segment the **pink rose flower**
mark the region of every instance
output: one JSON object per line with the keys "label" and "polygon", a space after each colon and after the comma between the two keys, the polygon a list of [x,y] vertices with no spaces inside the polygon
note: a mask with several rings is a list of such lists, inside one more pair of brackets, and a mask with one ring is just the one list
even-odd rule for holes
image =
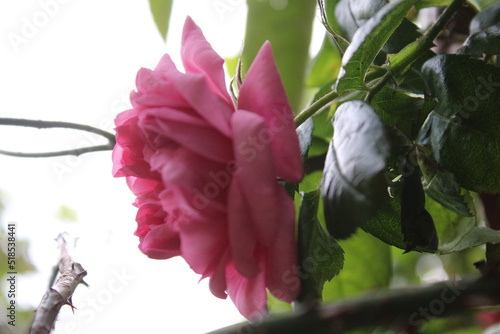
{"label": "pink rose flower", "polygon": [[228,294],[241,313],[248,318],[254,318],[267,309],[266,289],[278,299],[288,302],[295,301],[299,290],[293,202],[277,179],[299,182],[303,175],[302,162],[292,114],[273,56],[270,43],[265,43],[256,57],[241,86],[236,107],[226,89],[222,58],[216,54],[204,37],[201,29],[188,17],[183,30],[181,53],[185,73],[178,71],[170,57],[165,55],[154,70],[142,68],[138,73],[136,82],[137,90],[131,93],[132,109],[120,113],[115,120],[117,144],[113,152],[113,174],[117,177],[126,177],[129,187],[137,197],[135,204],[138,208],[136,233],[140,241],[139,249],[151,258],[164,259],[179,255],[183,257],[193,270],[204,278],[209,277],[211,293],[224,299]]}

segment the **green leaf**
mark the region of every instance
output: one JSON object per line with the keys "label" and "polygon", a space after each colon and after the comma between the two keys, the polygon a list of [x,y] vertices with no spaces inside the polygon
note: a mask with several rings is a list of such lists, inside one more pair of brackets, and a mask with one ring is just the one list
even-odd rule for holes
{"label": "green leaf", "polygon": [[384,126],[375,112],[369,105],[362,101],[357,100],[344,103],[337,109],[334,120],[334,135],[327,154],[321,188],[325,210],[325,219],[328,230],[333,237],[341,239],[349,237],[355,231],[358,226],[362,226],[386,201],[387,195],[385,178],[383,173],[386,167],[386,160],[389,153],[389,143],[385,135]]}
{"label": "green leaf", "polygon": [[[398,181],[393,182],[390,191],[391,196],[388,207],[379,209],[367,222],[361,229],[373,235],[386,243],[405,250],[406,251],[413,250],[421,252],[435,252],[437,247],[438,240],[432,217],[426,210],[424,205],[426,203],[420,179],[419,170],[416,160],[413,164],[410,158],[412,155],[407,153],[406,158],[397,159],[393,156],[390,157],[391,170],[397,170],[401,175]],[[395,176],[388,173],[387,177],[391,178]]]}
{"label": "green leaf", "polygon": [[336,3],[335,10],[334,10],[336,21],[343,32],[343,36],[349,40],[351,40],[356,32],[362,25],[376,14],[381,8],[387,4],[387,0],[358,0],[354,1],[350,0],[337,0],[333,1],[326,1],[327,4]]}
{"label": "green leaf", "polygon": [[413,5],[416,0],[396,0],[387,4],[357,30],[353,37],[350,45],[347,49],[342,60],[342,65],[336,87],[337,91],[340,93],[346,90],[356,90],[365,88],[364,80],[367,71],[377,55],[392,34],[401,23],[409,10]]}
{"label": "green leaf", "polygon": [[375,96],[371,102],[371,105],[380,117],[383,123],[388,126],[392,126],[396,128],[410,139],[414,139],[418,133],[421,126],[421,120],[425,119],[427,111],[424,107],[425,100],[421,98],[408,95],[408,94],[400,90],[395,90],[386,86],[377,94]]}
{"label": "green leaf", "polygon": [[166,39],[168,30],[171,11],[173,0],[149,0],[150,9],[153,16],[154,21],[160,34],[165,41]]}
{"label": "green leaf", "polygon": [[293,110],[297,111],[302,106],[305,71],[309,58],[309,47],[312,30],[312,24],[315,17],[316,1],[288,1],[284,8],[276,8],[275,1],[247,0],[248,10],[244,46],[242,54],[242,62],[243,72],[246,73],[257,53],[266,40],[271,41],[276,62],[291,105]]}
{"label": "green leaf", "polygon": [[489,6],[494,4],[500,1],[498,0],[469,0],[473,3],[479,8],[482,10],[483,10]]}
{"label": "green leaf", "polygon": [[299,140],[300,148],[301,153],[302,157],[306,157],[308,155],[309,147],[311,146],[313,138],[314,124],[312,118],[309,118],[296,129],[296,132]]}
{"label": "green leaf", "polygon": [[500,2],[496,2],[492,4],[481,4],[481,6],[487,5],[487,8],[483,8],[472,20],[470,24],[470,35],[477,33],[484,30],[493,25],[497,25],[500,20]]}
{"label": "green leaf", "polygon": [[302,192],[309,192],[316,191],[318,190],[321,183],[322,176],[322,172],[320,171],[316,171],[306,175],[300,183],[299,186],[299,190]]}
{"label": "green leaf", "polygon": [[400,51],[409,44],[413,42],[422,36],[417,25],[405,18],[392,34],[387,42],[384,46],[382,50],[386,53],[390,54],[399,52]]}
{"label": "green leaf", "polygon": [[417,141],[428,148],[432,153],[431,159],[444,171],[453,173],[461,187],[477,192],[492,193],[500,192],[500,120],[500,107],[498,103],[498,97],[500,93],[500,69],[479,60],[457,55],[439,55],[426,62],[423,68],[423,73],[430,91],[439,100],[435,110],[430,113],[420,132]]}
{"label": "green leaf", "polygon": [[343,270],[329,282],[325,284],[323,298],[325,302],[335,300],[356,296],[369,291],[374,291],[388,287],[392,277],[392,259],[390,246],[359,229],[350,239],[339,242],[345,253],[345,257]]}
{"label": "green leaf", "polygon": [[438,203],[428,198],[426,204],[426,208],[432,215],[437,222],[436,226],[440,242],[438,249],[438,253],[445,254],[475,247],[488,243],[496,243],[500,242],[500,231],[496,231],[486,227],[478,226],[479,220],[475,217],[463,217],[443,207]]}
{"label": "green leaf", "polygon": [[[401,249],[406,250],[407,246],[404,240],[401,223],[401,199],[399,194],[389,200],[389,208],[383,210],[379,209],[367,223],[362,226],[363,230],[371,234],[385,243]],[[424,251],[417,247],[415,250],[420,251]]]}
{"label": "green leaf", "polygon": [[423,176],[422,181],[425,193],[428,195],[446,208],[462,216],[472,216],[472,210],[467,203],[465,197],[462,193],[460,186],[456,180],[454,174],[440,170],[426,159],[425,155],[422,153],[418,155],[418,162],[421,168]]}
{"label": "green leaf", "polygon": [[479,57],[483,55],[483,54],[490,55],[500,54],[500,24],[496,24],[488,27],[484,30],[478,32],[468,37],[461,48],[457,50],[457,54],[463,54],[470,55],[475,57]]}
{"label": "green leaf", "polygon": [[407,252],[418,247],[424,249],[432,251],[436,251],[438,246],[438,239],[436,230],[433,219],[429,212],[425,208],[425,195],[420,178],[420,173],[419,169],[414,169],[412,173],[402,177],[401,196],[401,226],[406,249]]}
{"label": "green leaf", "polygon": [[324,283],[329,281],[341,271],[344,261],[344,253],[342,249],[338,244],[324,229],[318,220],[317,216],[319,199],[320,199],[318,191],[306,193],[301,193],[302,198],[299,217],[298,228],[299,252],[299,260],[301,271],[301,292],[298,298],[299,301],[309,301],[321,299]]}

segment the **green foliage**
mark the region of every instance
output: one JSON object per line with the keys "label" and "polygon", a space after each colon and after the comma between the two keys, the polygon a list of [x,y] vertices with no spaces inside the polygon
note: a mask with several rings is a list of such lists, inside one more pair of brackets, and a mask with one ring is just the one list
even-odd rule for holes
{"label": "green foliage", "polygon": [[423,153],[418,161],[423,173],[422,182],[426,193],[444,207],[455,212],[460,215],[466,217],[473,216],[470,205],[466,201],[465,196],[462,192],[460,186],[456,180],[454,174],[437,169],[435,164],[431,164]]}
{"label": "green foliage", "polygon": [[339,74],[336,88],[338,92],[361,89],[365,89],[365,76],[375,58],[384,45],[389,39],[391,35],[401,23],[409,10],[414,4],[415,0],[396,0],[386,5],[356,31],[349,46],[346,51],[342,60],[342,68]]}
{"label": "green foliage", "polygon": [[369,105],[361,101],[350,101],[341,105],[336,113],[334,123],[335,131],[326,158],[321,190],[325,207],[325,215],[327,228],[332,236],[342,239],[349,237],[355,231],[358,226],[362,226],[379,207],[384,206],[387,199],[384,172],[389,149],[389,144],[385,136],[383,125],[379,118]]}
{"label": "green foliage", "polygon": [[479,57],[484,54],[489,55],[493,55],[500,54],[500,24],[496,24],[488,27],[472,35],[466,40],[461,48],[456,52],[459,54],[463,54],[470,55],[475,57]]}
{"label": "green foliage", "polygon": [[416,169],[410,174],[402,178],[401,192],[401,228],[403,233],[406,250],[409,251],[415,249],[417,246],[430,251],[436,251],[438,244],[437,234],[432,217],[425,208],[425,196],[418,169]]}
{"label": "green foliage", "polygon": [[500,1],[482,1],[481,7],[488,7],[487,9],[479,12],[472,20],[470,24],[470,34],[472,35],[486,29],[491,26],[498,24],[500,17]]}
{"label": "green foliage", "polygon": [[[311,63],[308,83],[319,88],[310,105],[310,118],[299,116],[299,135],[308,173],[298,188],[313,197],[318,186],[321,190],[322,198],[317,209],[318,218],[344,251],[344,262],[337,258],[335,268],[344,267],[332,280],[324,284],[323,297],[325,301],[349,297],[362,292],[389,286],[395,269],[399,278],[415,284],[419,281],[414,269],[421,256],[416,252],[428,252],[450,257],[458,254],[476,254],[447,264],[453,275],[475,270],[471,262],[478,261],[479,245],[500,243],[500,232],[486,227],[478,210],[477,195],[473,193],[500,193],[500,111],[497,103],[500,92],[500,74],[496,57],[482,57],[500,53],[498,18],[500,14],[500,1],[492,5],[485,11],[480,11],[471,23],[471,33],[459,51],[462,55],[435,55],[432,43],[462,2],[457,0],[373,1],[322,0],[322,17],[328,32],[321,49]],[[435,24],[425,32],[420,32],[408,12],[434,6],[449,6]],[[333,77],[342,48],[339,41],[351,41],[342,58],[341,68],[337,78]],[[314,295],[325,280],[318,273],[316,284],[307,283],[304,288]],[[320,227],[314,217],[308,216],[310,233],[316,233]],[[319,158],[324,158],[323,173],[309,166]],[[310,205],[303,201],[301,211],[311,214]],[[485,2],[476,2],[476,8],[485,8]]]}
{"label": "green foliage", "polygon": [[342,270],[344,259],[343,251],[338,244],[324,229],[321,225],[317,217],[318,206],[320,197],[318,191],[302,194],[301,207],[299,217],[298,229],[299,243],[299,258],[302,288],[301,293],[298,297],[299,301],[307,301],[321,299],[324,283],[329,281]]}
{"label": "green foliage", "polygon": [[331,301],[356,296],[368,291],[374,291],[378,289],[383,289],[388,287],[392,278],[392,258],[390,246],[359,229],[350,239],[339,242],[345,253],[345,257],[343,270],[329,282],[325,284],[323,295],[324,301]]}
{"label": "green foliage", "polygon": [[411,96],[404,91],[388,87],[384,87],[374,98],[371,103],[371,105],[380,117],[383,123],[388,126],[395,127],[407,137],[413,140],[417,135],[420,127],[428,112],[424,106],[425,100],[420,97]]}
{"label": "green foliage", "polygon": [[169,23],[173,0],[149,0],[150,9],[153,16],[154,21],[160,34],[165,41],[167,36],[168,31]]}
{"label": "green foliage", "polygon": [[500,108],[498,104],[498,97],[500,93],[500,69],[483,61],[462,56],[454,55],[439,55],[426,62],[422,71],[430,90],[431,94],[437,98],[439,102],[435,109],[430,114],[421,130],[418,140],[419,143],[428,147],[432,153],[432,159],[443,169],[453,173],[461,186],[472,191],[488,193],[495,193],[500,192],[500,134],[497,130],[500,126]]}

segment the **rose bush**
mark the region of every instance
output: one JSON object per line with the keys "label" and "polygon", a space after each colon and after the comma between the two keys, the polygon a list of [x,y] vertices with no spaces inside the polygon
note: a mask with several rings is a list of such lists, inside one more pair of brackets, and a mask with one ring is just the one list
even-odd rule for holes
{"label": "rose bush", "polygon": [[169,55],[165,55],[154,70],[142,68],[138,73],[136,82],[137,90],[131,93],[132,109],[123,112],[115,119],[117,143],[113,152],[113,174],[117,177],[126,177],[128,185],[137,198],[135,204],[138,208],[136,233],[140,241],[139,249],[151,258],[164,259],[181,255],[193,270],[204,278],[209,277],[211,293],[222,299],[229,295],[241,313],[248,318],[256,317],[267,309],[267,288],[276,298],[292,303],[299,291],[293,202],[278,180],[297,182],[303,177],[302,162],[292,114],[273,56],[271,44],[265,43],[256,57],[241,86],[236,104],[227,92],[223,67],[223,59],[214,52],[199,27],[188,17],[182,35],[181,55],[185,73],[178,71]]}

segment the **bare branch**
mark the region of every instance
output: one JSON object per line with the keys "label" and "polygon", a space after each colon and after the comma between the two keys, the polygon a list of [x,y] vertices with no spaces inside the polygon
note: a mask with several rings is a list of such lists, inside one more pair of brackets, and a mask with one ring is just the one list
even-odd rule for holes
{"label": "bare branch", "polygon": [[329,334],[338,334],[365,327],[381,326],[390,327],[399,331],[410,331],[429,320],[471,310],[478,307],[492,306],[500,304],[500,280],[497,274],[490,273],[478,279],[469,280],[441,282],[430,286],[396,290],[373,294],[357,299],[348,300],[333,304],[321,306],[299,315],[276,317],[271,317],[259,323],[243,324],[209,333],[210,334],[301,334],[306,333]]}
{"label": "bare branch", "polygon": [[35,317],[30,328],[30,334],[50,334],[55,322],[57,316],[62,306],[66,304],[73,308],[71,297],[79,284],[87,285],[84,280],[87,273],[80,264],[74,261],[72,255],[72,250],[74,246],[74,241],[69,243],[67,235],[60,234],[57,239],[61,252],[59,263],[59,270],[60,274],[56,282],[44,295],[36,312]]}
{"label": "bare branch", "polygon": [[11,126],[16,126],[31,127],[40,129],[55,128],[63,128],[89,132],[99,135],[107,139],[108,143],[104,145],[99,145],[67,150],[60,151],[35,153],[13,152],[5,150],[0,150],[0,154],[17,157],[29,157],[33,158],[46,157],[51,157],[69,155],[78,156],[85,153],[101,151],[112,150],[116,142],[114,134],[108,132],[91,126],[68,122],[34,120],[11,118],[0,118],[0,125]]}

